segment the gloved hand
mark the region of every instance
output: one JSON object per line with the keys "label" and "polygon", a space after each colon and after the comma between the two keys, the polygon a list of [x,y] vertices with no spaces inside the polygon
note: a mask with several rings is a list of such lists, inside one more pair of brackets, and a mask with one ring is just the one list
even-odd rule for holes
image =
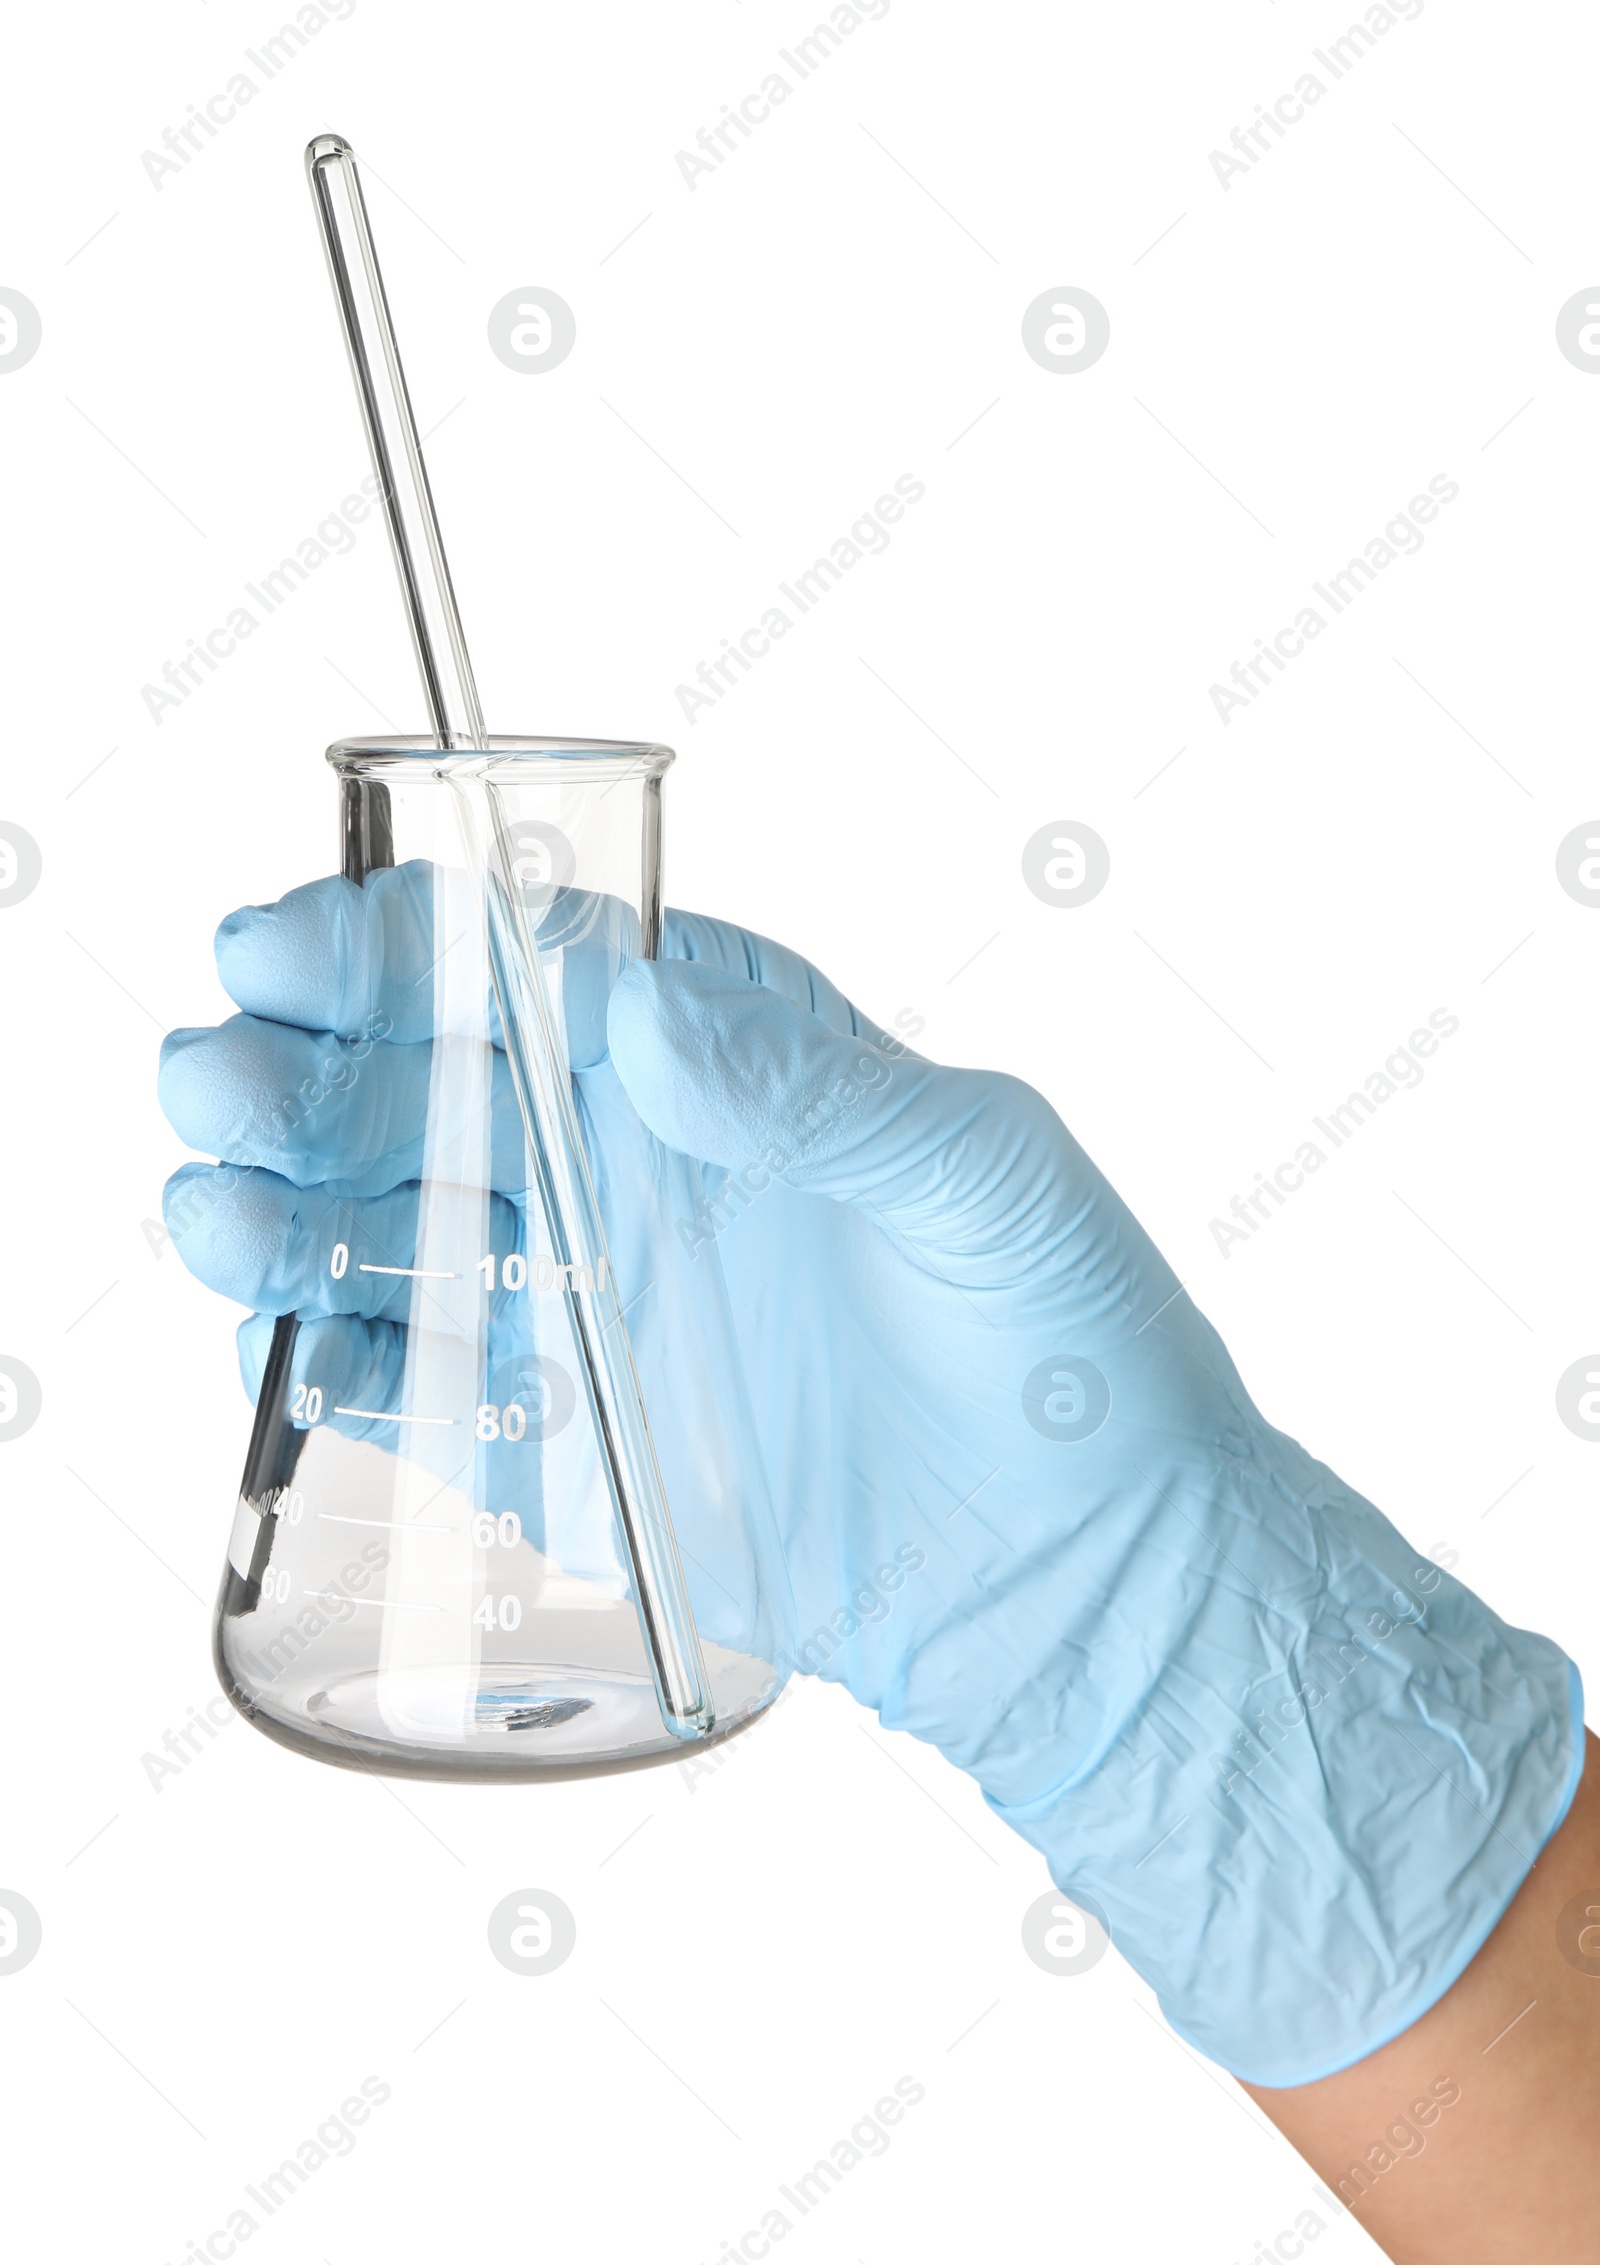
{"label": "gloved hand", "polygon": [[[704,1204],[681,1232],[696,1249],[714,1239],[725,1269],[799,1615],[798,1666],[830,1678],[974,1775],[998,1813],[1042,1850],[1062,1891],[1096,1907],[1181,2034],[1242,2078],[1267,2086],[1307,2083],[1370,2053],[1436,2002],[1485,1941],[1574,1795],[1583,1759],[1577,1671],[1548,1640],[1511,1629],[1256,1411],[1220,1341],[1109,1185],[1038,1094],[1010,1077],[938,1067],[904,1050],[793,952],[716,921],[669,913],[664,960],[628,967],[608,1005],[609,1059],[649,1128],[703,1164]],[[327,971],[358,947],[326,883],[289,919],[243,914],[220,960],[241,1004],[327,1026]],[[175,1124],[204,1148],[250,1091],[260,1026],[247,1016],[217,1032],[177,1034],[163,1086]],[[242,1295],[262,1273],[225,1202],[212,1208],[196,1270]]]}

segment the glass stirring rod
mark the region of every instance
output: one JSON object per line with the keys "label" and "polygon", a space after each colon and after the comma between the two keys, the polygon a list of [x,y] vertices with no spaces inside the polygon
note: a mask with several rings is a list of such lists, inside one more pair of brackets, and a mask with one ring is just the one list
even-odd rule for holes
{"label": "glass stirring rod", "polygon": [[[428,707],[440,747],[491,754],[351,144],[329,133],[307,146],[306,164]],[[715,1724],[709,1682],[613,1273],[600,1302],[613,1310],[597,1330],[569,1292],[569,1309],[613,1506],[633,1579],[639,1621],[664,1722],[681,1739],[704,1737]],[[558,1050],[557,1029],[537,948],[527,929],[493,780],[481,774],[462,783],[464,840],[490,935],[503,1028],[517,1039],[508,1056],[531,1157],[562,1260],[580,1256],[579,1243],[603,1250],[603,1227]]]}
{"label": "glass stirring rod", "polygon": [[329,133],[313,140],[306,150],[306,164],[388,528],[430,717],[439,743],[454,750],[487,748],[483,718],[369,224],[354,151],[344,138]]}

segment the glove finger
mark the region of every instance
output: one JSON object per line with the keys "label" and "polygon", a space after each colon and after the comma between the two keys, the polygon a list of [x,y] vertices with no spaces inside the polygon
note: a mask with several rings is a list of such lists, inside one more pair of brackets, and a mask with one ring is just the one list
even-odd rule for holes
{"label": "glove finger", "polygon": [[249,1015],[346,1037],[381,1035],[406,1044],[432,1035],[434,999],[430,975],[435,961],[433,867],[421,860],[373,872],[363,886],[334,875],[296,888],[274,903],[239,908],[220,923],[214,943],[218,974],[231,999]]}
{"label": "glove finger", "polygon": [[[258,1018],[349,1038],[380,1037],[405,1045],[436,1036],[442,1015],[449,1014],[448,983],[435,980],[448,951],[476,929],[481,913],[464,873],[416,860],[373,872],[361,886],[334,875],[297,888],[275,903],[239,908],[221,923],[214,943],[219,976],[236,1006]],[[531,876],[524,885],[524,907],[542,953],[559,952],[571,1067],[587,1067],[604,1053],[604,1000],[616,968],[639,951],[638,919],[629,905],[615,896],[568,888],[551,891]],[[469,1028],[485,1010],[478,999],[466,999],[454,1019]],[[503,1045],[497,1007],[487,1003],[491,1037]]]}
{"label": "glove finger", "polygon": [[[428,1116],[433,1047],[352,1041],[240,1014],[221,1026],[173,1031],[163,1043],[157,1091],[168,1119],[188,1145],[232,1164],[264,1167],[302,1188],[321,1184],[333,1195],[374,1196],[422,1175],[425,1134],[429,1171],[473,1183],[487,1160],[492,1187],[518,1193],[526,1182],[523,1134],[505,1055],[464,1050],[446,1107]],[[483,1073],[489,1080],[490,1158],[483,1159],[479,1112]]]}
{"label": "glove finger", "polygon": [[[405,1366],[406,1330],[390,1321],[325,1316],[304,1321],[296,1332],[286,1404],[290,1426],[301,1432],[327,1427],[350,1439],[369,1440],[391,1450],[395,1443],[395,1426],[383,1418],[399,1410]],[[239,1327],[237,1342],[242,1377],[252,1404],[257,1399],[274,1330],[274,1316],[255,1313]]]}
{"label": "glove finger", "polygon": [[[441,1294],[428,1290],[430,1278],[414,1275],[420,1190],[414,1181],[367,1200],[331,1195],[325,1187],[301,1188],[272,1171],[188,1163],[171,1177],[163,1194],[163,1216],[182,1261],[209,1289],[271,1316],[288,1312],[355,1315],[367,1319],[413,1320],[442,1329],[449,1323]],[[523,1213],[502,1195],[491,1196],[486,1249],[496,1256],[494,1310],[510,1295],[504,1286],[503,1259],[526,1249]],[[465,1253],[466,1265],[481,1254]]]}
{"label": "glove finger", "polygon": [[640,1115],[665,1143],[725,1169],[758,1168],[780,1175],[791,1187],[864,1206],[925,1247],[982,1260],[999,1252],[1034,1263],[1060,1255],[1099,1177],[1040,1095],[1015,1079],[932,1064],[897,1047],[831,1029],[819,1016],[738,974],[703,964],[663,961],[629,967],[613,994],[608,1022],[612,1059]]}
{"label": "glove finger", "polygon": [[882,1041],[886,1034],[864,1014],[819,970],[791,948],[722,920],[668,908],[663,919],[662,958],[703,965],[746,978],[817,1016],[830,1030]]}

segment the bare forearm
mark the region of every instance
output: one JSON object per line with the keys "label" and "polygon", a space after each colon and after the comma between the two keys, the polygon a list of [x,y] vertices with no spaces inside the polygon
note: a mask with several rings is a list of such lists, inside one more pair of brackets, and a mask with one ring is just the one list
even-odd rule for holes
{"label": "bare forearm", "polygon": [[1399,2265],[1593,2265],[1600,2256],[1600,1955],[1600,1894],[1600,1740],[1587,1737],[1585,1774],[1571,1810],[1486,1945],[1445,1997],[1406,2033],[1352,2067],[1319,2082],[1289,2089],[1245,2088]]}

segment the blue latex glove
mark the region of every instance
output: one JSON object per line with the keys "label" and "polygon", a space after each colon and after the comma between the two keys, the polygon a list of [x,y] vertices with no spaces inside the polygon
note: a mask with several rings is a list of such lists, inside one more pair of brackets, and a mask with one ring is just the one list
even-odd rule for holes
{"label": "blue latex glove", "polygon": [[[904,1051],[794,953],[721,923],[669,913],[665,961],[631,966],[610,999],[609,1063],[658,1137],[703,1162],[704,1203],[679,1229],[693,1248],[715,1239],[727,1276],[799,1614],[799,1659],[970,1771],[998,1813],[1042,1850],[1062,1891],[1098,1908],[1177,2030],[1242,2078],[1269,2086],[1311,2082],[1372,2052],[1436,2002],[1483,1944],[1572,1800],[1583,1760],[1577,1671],[1551,1642],[1510,1628],[1256,1411],[1218,1338],[1117,1196],[1038,1094],[1011,1078],[939,1067]],[[340,1028],[328,1005],[370,1004],[386,980],[362,893],[320,883],[267,911],[236,916],[223,979],[247,1008]],[[170,1041],[163,1093],[178,1129],[203,1148],[257,1088],[261,1026],[251,1017]],[[390,1124],[329,1113],[292,1169],[359,1180],[379,1132],[398,1156],[408,1132],[398,1087]],[[218,1287],[252,1298],[268,1267],[224,1196],[184,1253]],[[356,972],[337,1002],[310,977],[341,962]],[[273,1303],[293,1290],[276,1250]]]}
{"label": "blue latex glove", "polygon": [[[159,1093],[170,1120],[190,1143],[224,1159],[223,1167],[184,1165],[166,1185],[162,1208],[176,1248],[200,1279],[255,1311],[238,1332],[246,1391],[256,1399],[277,1314],[302,1313],[294,1374],[315,1374],[329,1402],[382,1410],[398,1402],[404,1365],[410,1281],[350,1267],[337,1285],[328,1279],[324,1253],[359,1220],[363,1239],[393,1264],[414,1262],[433,1003],[432,882],[425,866],[376,871],[364,890],[334,879],[296,890],[274,907],[247,907],[223,920],[215,939],[219,975],[244,1012],[221,1027],[176,1030],[163,1042]],[[524,1136],[505,1057],[496,1052],[492,1087],[491,1248],[519,1250]],[[515,1311],[498,1286],[491,1294],[490,1368],[514,1351]],[[381,1422],[329,1415],[329,1428],[389,1449],[395,1434]]]}

